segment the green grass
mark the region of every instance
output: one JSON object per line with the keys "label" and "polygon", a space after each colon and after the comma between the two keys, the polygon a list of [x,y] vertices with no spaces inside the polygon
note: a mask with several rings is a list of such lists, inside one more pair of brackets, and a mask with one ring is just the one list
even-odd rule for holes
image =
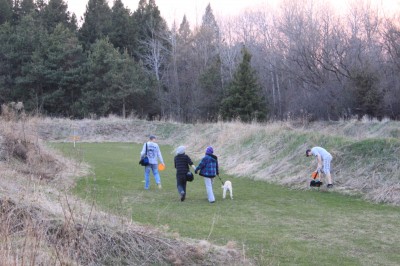
{"label": "green grass", "polygon": [[[400,254],[397,247],[400,242],[400,209],[396,207],[368,203],[359,198],[346,196],[331,191],[317,190],[297,191],[259,181],[232,177],[221,174],[223,180],[229,179],[233,182],[234,200],[227,199],[223,200],[220,180],[215,178],[214,187],[216,204],[208,204],[203,179],[197,175],[192,183],[188,183],[186,202],[180,202],[176,187],[173,161],[172,146],[161,146],[167,169],[161,173],[163,190],[155,189],[153,176],[151,181],[152,187],[148,192],[143,189],[143,168],[138,164],[141,145],[122,143],[79,143],[75,150],[71,144],[51,144],[71,157],[88,162],[93,168],[95,174],[78,180],[74,192],[87,201],[95,200],[98,206],[110,212],[129,217],[142,224],[154,225],[172,233],[177,233],[181,236],[196,239],[206,239],[216,244],[225,245],[229,241],[235,241],[239,249],[244,250],[246,256],[256,259],[259,265],[400,265]],[[199,160],[193,160],[197,166]]]}

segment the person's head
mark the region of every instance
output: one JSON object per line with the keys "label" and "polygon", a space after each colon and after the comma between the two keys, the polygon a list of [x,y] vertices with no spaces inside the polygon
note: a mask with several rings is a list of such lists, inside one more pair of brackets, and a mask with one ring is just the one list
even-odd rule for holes
{"label": "person's head", "polygon": [[214,151],[213,150],[212,146],[208,146],[206,149],[206,154],[213,154]]}
{"label": "person's head", "polygon": [[184,154],[185,152],[186,147],[184,146],[180,146],[176,149],[176,153],[177,155],[180,154]]}
{"label": "person's head", "polygon": [[155,141],[156,140],[156,136],[154,135],[150,135],[149,138],[150,141]]}
{"label": "person's head", "polygon": [[306,155],[308,158],[311,154],[311,151],[312,150],[308,149],[306,151]]}

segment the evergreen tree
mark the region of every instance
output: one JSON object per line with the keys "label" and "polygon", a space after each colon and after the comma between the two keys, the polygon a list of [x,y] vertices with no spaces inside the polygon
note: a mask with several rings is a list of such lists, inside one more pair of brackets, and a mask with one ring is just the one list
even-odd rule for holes
{"label": "evergreen tree", "polygon": [[366,114],[371,117],[380,117],[382,114],[382,105],[384,93],[378,88],[378,78],[370,71],[363,70],[357,73],[352,78],[353,97],[355,104],[356,112],[361,116]]}
{"label": "evergreen tree", "polygon": [[106,76],[107,79],[113,80],[111,87],[111,93],[113,101],[111,112],[121,114],[125,118],[128,112],[133,112],[138,115],[143,116],[147,116],[148,113],[159,113],[155,91],[156,85],[155,81],[143,70],[141,66],[134,62],[127,52],[126,50],[120,57],[115,68],[110,71]]}
{"label": "evergreen tree", "polygon": [[51,32],[55,29],[57,25],[61,23],[64,27],[74,30],[74,25],[71,25],[71,17],[69,11],[67,10],[68,8],[67,4],[62,0],[50,0],[47,5],[44,6],[43,10],[40,11],[40,16],[43,22],[45,28],[50,32]]}
{"label": "evergreen tree", "polygon": [[159,101],[161,108],[163,114],[167,103],[167,97],[166,93],[167,89],[165,85],[165,74],[168,72],[166,68],[168,64],[170,55],[170,49],[169,37],[170,37],[167,25],[164,19],[161,17],[160,12],[154,0],[148,0],[148,4],[146,0],[140,0],[138,9],[133,14],[133,18],[135,22],[135,25],[138,25],[137,38],[137,46],[133,55],[137,61],[142,62],[145,67],[155,78],[158,85],[156,98],[160,100]]}
{"label": "evergreen tree", "polygon": [[211,7],[209,3],[202,18],[202,23],[199,31],[196,36],[196,46],[198,50],[201,62],[202,62],[202,68],[206,68],[209,64],[211,62],[218,60],[219,55],[219,51],[220,31]]}
{"label": "evergreen tree", "polygon": [[95,114],[99,116],[104,116],[112,113],[116,113],[126,115],[126,110],[134,111],[137,113],[143,112],[142,108],[147,113],[153,112],[152,108],[157,107],[157,103],[155,100],[154,83],[141,69],[132,59],[127,53],[120,54],[107,39],[102,39],[94,43],[91,47],[85,72],[85,84],[83,88],[82,96],[79,102],[79,109],[82,116],[87,116],[91,114]]}
{"label": "evergreen tree", "polygon": [[14,3],[12,7],[12,24],[15,25],[20,21],[22,15],[21,14],[21,5],[20,0],[14,0]]}
{"label": "evergreen tree", "polygon": [[[140,0],[138,5],[138,9],[133,13],[132,17],[135,25],[138,25],[137,40],[136,39],[137,47],[134,55],[136,59],[142,60],[144,63],[146,60],[146,58],[152,57],[153,48],[151,44],[157,41],[160,45],[160,47],[168,48],[168,41],[167,43],[168,35],[168,29],[167,25],[165,21],[161,16],[159,9],[154,0]],[[145,63],[149,70],[154,68],[149,63]]]}
{"label": "evergreen tree", "polygon": [[20,9],[21,15],[24,16],[30,14],[35,11],[36,6],[33,0],[22,0],[21,2]]}
{"label": "evergreen tree", "polygon": [[32,56],[31,63],[27,65],[24,72],[28,87],[34,84],[37,89],[36,96],[40,112],[51,114],[69,116],[73,114],[73,107],[80,94],[81,66],[84,59],[82,48],[79,44],[75,34],[59,23],[52,33],[42,36],[39,47],[35,51]]}
{"label": "evergreen tree", "polygon": [[111,10],[106,0],[89,0],[86,9],[84,16],[84,22],[81,27],[79,31],[79,38],[85,50],[89,49],[89,47],[99,39],[104,38],[108,36],[111,30]]}
{"label": "evergreen tree", "polygon": [[236,71],[232,82],[229,88],[226,96],[221,105],[221,115],[224,120],[229,120],[238,118],[244,122],[251,122],[254,118],[258,121],[262,121],[266,119],[267,111],[266,104],[256,77],[255,72],[250,65],[251,61],[251,55],[244,46],[242,50],[243,58]]}
{"label": "evergreen tree", "polygon": [[199,84],[198,89],[201,89],[197,93],[200,98],[208,99],[208,102],[201,102],[197,103],[197,107],[200,111],[199,115],[204,119],[214,121],[217,119],[219,109],[223,90],[222,84],[221,67],[221,63],[219,50],[220,36],[219,29],[212,10],[210,4],[206,8],[206,9],[202,19],[202,23],[199,32],[196,34],[195,39],[196,54],[198,55],[198,59],[196,61],[198,65],[198,70],[200,74],[198,78]]}
{"label": "evergreen tree", "polygon": [[135,37],[131,35],[135,33],[132,32],[130,20],[130,9],[125,8],[121,0],[115,0],[112,9],[111,21],[111,25],[112,30],[109,35],[109,39],[112,44],[117,48],[119,48],[121,52],[130,47],[130,43],[133,39]]}
{"label": "evergreen tree", "polygon": [[197,84],[194,81],[198,78],[197,70],[193,64],[195,61],[193,46],[193,35],[190,29],[189,23],[185,16],[184,16],[179,28],[173,27],[171,34],[171,38],[172,47],[171,58],[172,60],[170,69],[171,71],[171,83],[169,86],[169,112],[173,117],[179,121],[188,122],[193,121],[193,119],[196,114],[195,110],[196,106],[196,97],[193,97],[193,93]]}
{"label": "evergreen tree", "polygon": [[38,84],[33,84],[29,82],[25,72],[32,60],[32,55],[39,45],[44,32],[44,31],[40,24],[34,19],[32,15],[27,15],[22,17],[20,23],[11,27],[12,32],[2,44],[7,59],[5,68],[7,69],[7,72],[3,73],[6,77],[9,93],[9,100],[14,101],[23,101],[26,109],[33,110],[37,107],[36,94]]}
{"label": "evergreen tree", "polygon": [[8,21],[0,26],[0,104],[11,101],[11,89],[14,85],[13,84],[13,80],[11,74],[15,66],[11,62],[10,57],[12,53],[13,45],[10,41],[10,37],[13,35],[14,29]]}
{"label": "evergreen tree", "polygon": [[207,121],[215,121],[218,119],[218,115],[223,95],[222,93],[221,74],[221,62],[218,60],[216,60],[203,72],[199,79],[202,90],[202,94],[206,96],[207,101],[201,102],[200,108],[204,111],[202,115]]}
{"label": "evergreen tree", "polygon": [[102,116],[109,114],[112,103],[112,96],[110,88],[112,87],[113,80],[106,78],[110,71],[116,68],[116,64],[119,58],[119,53],[107,39],[98,39],[90,48],[89,54],[84,75],[85,79],[81,98],[79,102],[79,113],[83,116],[87,116],[91,114],[96,114]]}
{"label": "evergreen tree", "polygon": [[9,22],[11,22],[12,18],[12,4],[13,6],[12,0],[0,0],[0,25],[8,21]]}

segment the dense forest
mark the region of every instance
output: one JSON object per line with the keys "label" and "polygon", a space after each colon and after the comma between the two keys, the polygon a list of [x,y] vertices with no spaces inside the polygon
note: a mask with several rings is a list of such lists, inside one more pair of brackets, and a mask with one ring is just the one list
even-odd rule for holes
{"label": "dense forest", "polygon": [[239,119],[245,122],[302,118],[315,120],[344,119],[359,116],[400,119],[400,21],[398,17],[387,15],[365,1],[355,1],[344,14],[326,5],[316,5],[313,1],[301,0],[297,1],[283,0],[278,8],[267,10],[247,11],[236,17],[217,20],[210,5],[205,9],[200,24],[192,26],[184,15],[180,23],[174,23],[169,28],[154,0],[141,0],[136,10],[131,12],[120,0],[114,0],[111,8],[106,0],[89,0],[80,22],[74,14],[69,13],[65,0],[0,0],[0,104],[22,103],[26,111],[49,116],[78,118],[107,116],[113,114],[125,117],[131,115],[148,119],[171,119],[182,122],[210,121]]}

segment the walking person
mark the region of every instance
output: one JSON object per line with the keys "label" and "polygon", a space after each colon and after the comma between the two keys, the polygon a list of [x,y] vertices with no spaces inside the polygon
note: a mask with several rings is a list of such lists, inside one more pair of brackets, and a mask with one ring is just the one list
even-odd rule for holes
{"label": "walking person", "polygon": [[215,175],[219,175],[218,162],[218,157],[213,154],[214,152],[212,146],[210,146],[206,148],[205,156],[202,159],[199,165],[195,168],[195,173],[199,172],[199,175],[204,177],[205,185],[206,188],[208,201],[211,203],[215,203],[215,199],[213,191],[213,182]]}
{"label": "walking person", "polygon": [[186,176],[189,171],[189,166],[190,166],[195,169],[195,167],[191,159],[188,155],[185,154],[185,151],[186,147],[184,146],[179,146],[176,151],[176,155],[174,158],[174,165],[176,169],[176,176],[178,193],[179,193],[181,201],[184,201],[187,193],[186,188],[187,181]]}
{"label": "walking person", "polygon": [[[162,187],[161,184],[161,180],[158,169],[158,163],[160,160],[161,164],[165,165],[163,159],[160,149],[158,145],[155,141],[156,141],[156,137],[154,135],[150,135],[149,137],[149,141],[145,143],[144,144],[141,153],[141,158],[142,158],[147,155],[148,159],[149,159],[149,163],[145,168],[144,173],[145,181],[145,185],[144,187],[147,191],[150,187],[150,171],[152,171],[155,179],[155,181],[159,189],[163,188]],[[147,150],[147,154],[146,153]]]}
{"label": "walking person", "polygon": [[[327,150],[321,147],[314,147],[311,149],[307,149],[306,152],[306,156],[308,157],[312,155],[316,157],[317,161],[317,167],[316,172],[318,172],[325,175],[328,183],[327,186],[328,188],[332,188],[333,186],[331,174],[330,169],[330,164],[333,157],[332,156]],[[319,182],[321,185],[321,181],[317,179],[316,182],[317,186]]]}

